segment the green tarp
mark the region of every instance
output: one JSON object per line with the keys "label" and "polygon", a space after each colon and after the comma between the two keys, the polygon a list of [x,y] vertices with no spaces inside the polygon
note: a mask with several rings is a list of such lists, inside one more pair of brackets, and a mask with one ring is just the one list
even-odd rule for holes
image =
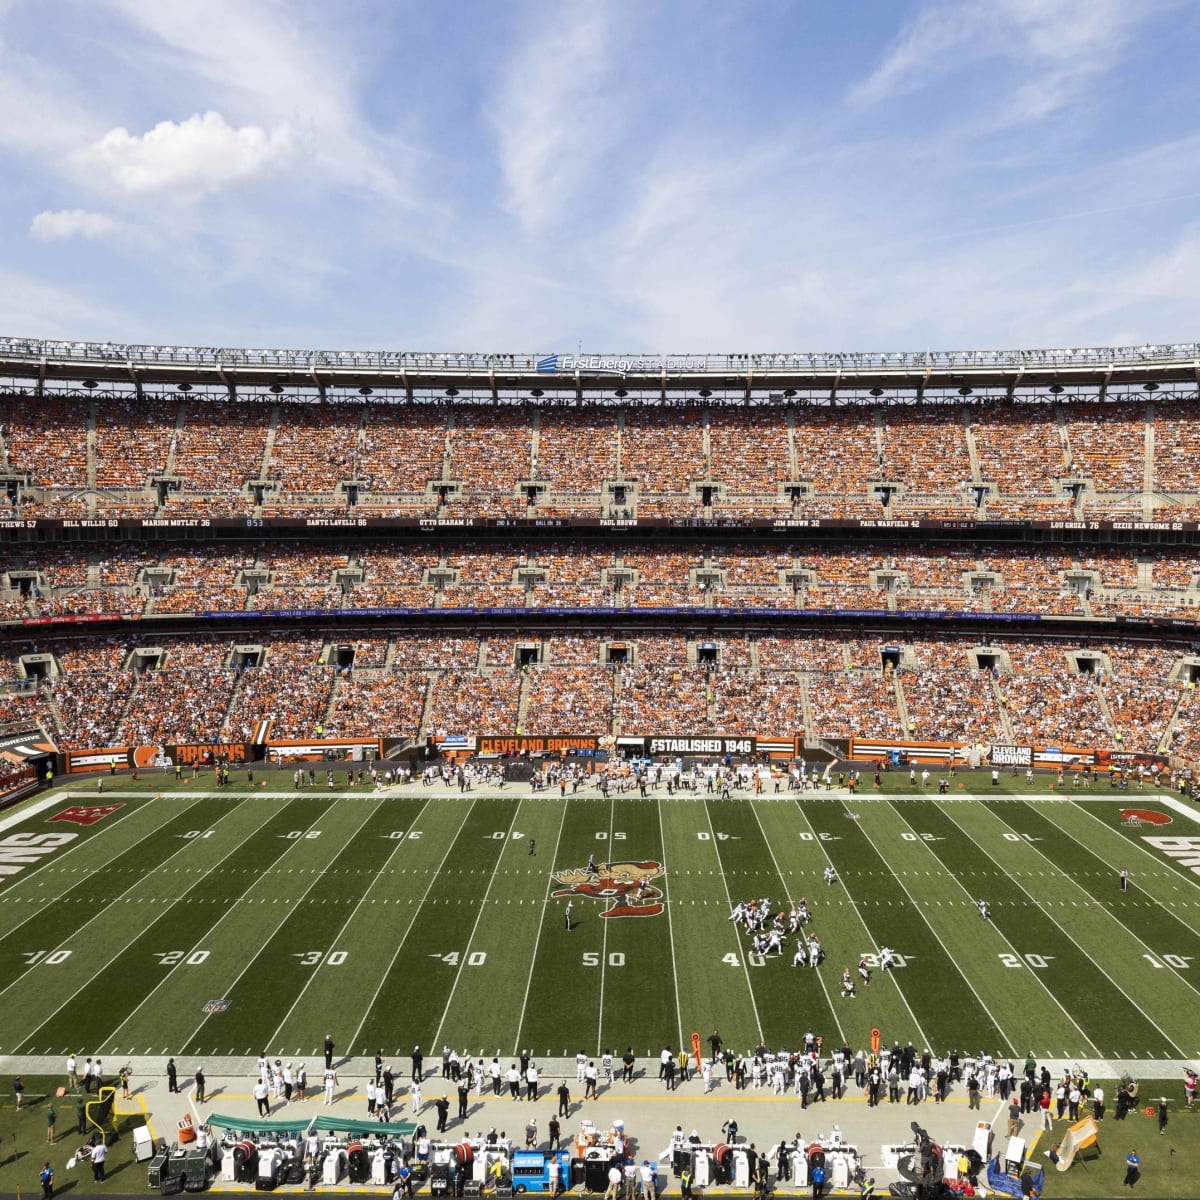
{"label": "green tarp", "polygon": [[411,1137],[417,1126],[412,1123],[382,1123],[370,1120],[358,1120],[321,1115],[313,1119],[292,1121],[230,1116],[214,1113],[205,1118],[205,1123],[214,1127],[248,1133],[282,1134],[289,1133],[298,1134],[312,1128],[320,1131],[353,1134],[361,1136],[385,1134],[392,1136]]}

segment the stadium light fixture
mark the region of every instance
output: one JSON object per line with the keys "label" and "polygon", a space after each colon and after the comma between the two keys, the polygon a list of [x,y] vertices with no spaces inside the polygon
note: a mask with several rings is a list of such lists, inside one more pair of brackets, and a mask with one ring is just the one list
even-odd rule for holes
{"label": "stadium light fixture", "polygon": [[179,384],[177,390],[183,393],[189,393],[192,389],[192,385],[186,381]]}
{"label": "stadium light fixture", "polygon": [[372,387],[364,386],[358,389],[359,394],[364,397],[372,395],[374,390]]}
{"label": "stadium light fixture", "polygon": [[962,398],[973,394],[974,388],[965,385],[958,388],[958,393]]}
{"label": "stadium light fixture", "polygon": [[1142,385],[1142,390],[1151,393],[1158,390],[1159,386],[1156,382],[1149,381]]}
{"label": "stadium light fixture", "polygon": [[83,380],[82,387],[88,390],[93,390],[98,386],[97,382],[94,380]]}
{"label": "stadium light fixture", "polygon": [[873,397],[877,398],[882,397],[884,393],[884,389],[877,387],[870,388],[869,394]]}
{"label": "stadium light fixture", "polygon": [[1059,383],[1054,383],[1048,389],[1051,394],[1058,395],[1062,393],[1065,389],[1063,385]]}
{"label": "stadium light fixture", "polygon": [[275,395],[281,395],[284,391],[284,387],[277,383],[270,386],[269,391]]}

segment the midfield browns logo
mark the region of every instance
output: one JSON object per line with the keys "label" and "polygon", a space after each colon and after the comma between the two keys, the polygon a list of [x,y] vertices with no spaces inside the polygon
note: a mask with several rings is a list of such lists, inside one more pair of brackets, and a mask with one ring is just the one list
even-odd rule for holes
{"label": "midfield browns logo", "polygon": [[610,905],[600,915],[605,918],[657,916],[664,911],[663,892],[649,881],[664,875],[663,866],[657,861],[623,861],[599,864],[595,872],[580,867],[553,873],[553,879],[563,887],[551,893],[554,898],[581,898],[598,900]]}
{"label": "midfield browns logo", "polygon": [[1125,826],[1136,827],[1144,824],[1160,826],[1172,823],[1172,816],[1159,811],[1139,808],[1122,808],[1119,813],[1120,819]]}

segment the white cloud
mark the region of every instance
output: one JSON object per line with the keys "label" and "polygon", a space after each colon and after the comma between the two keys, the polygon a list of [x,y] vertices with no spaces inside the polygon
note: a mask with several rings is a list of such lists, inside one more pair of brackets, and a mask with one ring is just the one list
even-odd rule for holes
{"label": "white cloud", "polygon": [[596,159],[618,134],[611,106],[603,97],[602,86],[609,71],[609,33],[599,6],[579,6],[539,26],[539,32],[521,46],[504,67],[496,93],[488,100],[487,115],[497,141],[497,150],[507,192],[507,205],[527,232],[539,229],[565,206]]}
{"label": "white cloud", "polygon": [[35,239],[42,241],[57,241],[77,237],[99,239],[115,231],[119,223],[106,214],[79,209],[53,211],[49,210],[36,214],[32,221],[30,232]]}
{"label": "white cloud", "polygon": [[113,129],[77,156],[80,164],[104,171],[119,188],[132,194],[183,186],[198,192],[209,191],[252,177],[285,162],[293,150],[293,137],[287,124],[269,132],[258,126],[231,127],[218,112],[210,111],[202,115],[196,114],[179,123],[165,120],[140,137],[121,127]]}
{"label": "white cloud", "polygon": [[349,6],[314,6],[301,13],[298,7],[275,2],[250,4],[242,0],[207,0],[206,4],[164,3],[154,0],[105,0],[105,6],[123,17],[135,42],[139,66],[201,82],[212,106],[272,129],[286,126],[303,138],[315,178],[352,180],[355,187],[409,206],[426,202],[427,196],[409,179],[426,156],[393,134],[380,132],[363,114],[354,91],[374,52]]}
{"label": "white cloud", "polygon": [[1013,88],[993,87],[982,93],[994,101],[990,110],[1001,123],[1039,119],[1076,101],[1089,85],[1118,61],[1133,27],[1159,5],[1128,3],[1124,0],[940,0],[926,6],[902,32],[875,71],[849,94],[851,105],[869,108],[893,97],[930,87],[945,88],[946,68],[1003,58],[1018,67],[1023,81]]}

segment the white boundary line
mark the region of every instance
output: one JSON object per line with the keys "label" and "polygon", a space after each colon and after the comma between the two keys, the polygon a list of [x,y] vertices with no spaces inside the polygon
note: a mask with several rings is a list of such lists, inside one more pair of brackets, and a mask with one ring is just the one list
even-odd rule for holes
{"label": "white boundary line", "polygon": [[[881,975],[890,976],[898,994],[909,1014],[924,1047],[931,1044],[896,977],[895,971],[880,971]],[[878,951],[879,944],[852,895],[848,886],[842,881],[842,888],[854,912],[862,926],[869,943]],[[830,866],[834,865],[831,857],[821,841],[819,833],[800,804],[797,796],[793,793],[791,800],[813,835],[815,844],[821,847],[821,851]],[[864,839],[874,848],[874,844],[864,832]]]}
{"label": "white boundary line", "polygon": [[[755,800],[751,797],[746,797],[761,837],[769,852],[780,884],[784,891],[789,907],[792,902],[789,886],[766,833],[759,818]],[[846,1035],[836,1008],[831,999],[823,974],[818,966],[815,970],[831,1014],[835,1023],[842,1044],[846,1044]]]}
{"label": "white boundary line", "polygon": [[[433,797],[428,797],[415,814],[404,832],[406,837],[396,839],[394,847],[376,873],[374,879],[368,882],[360,898],[349,916],[331,942],[326,953],[333,950],[357,916],[367,897],[378,882],[380,876],[388,870],[394,858],[408,844],[408,834],[425,812]],[[276,1039],[280,1036],[288,1020],[312,983],[317,979],[320,963],[313,970],[308,980],[299,990],[292,1004],[274,1032],[267,1041],[266,1045],[277,1045]],[[383,808],[386,801],[381,798],[379,806],[368,816],[367,821]]]}
{"label": "white boundary line", "polygon": [[542,914],[539,923],[532,954],[522,1004],[518,1021],[516,1039],[513,1054],[518,1055],[523,1043],[523,1028],[529,995],[535,970],[539,946],[547,915],[548,904],[554,884],[554,872],[558,859],[558,852],[568,807],[575,801],[569,797],[562,806],[562,813],[551,861],[551,866],[542,904]]}
{"label": "white boundary line", "polygon": [[[718,869],[727,898],[727,911],[732,912],[733,908],[727,877],[724,871],[717,843],[716,833],[708,803],[704,794],[700,794],[695,797],[703,808],[709,828],[711,842]],[[759,1042],[763,1041],[763,1030],[749,973],[747,958],[740,939],[734,930],[735,948],[742,965],[755,1022]]]}
{"label": "white boundary line", "polygon": [[[996,1025],[998,1032],[1007,1040],[1010,1054],[1015,1057],[1016,1053],[1013,1048],[1017,1044],[1001,1027],[999,1022],[991,1013],[989,1006],[985,1003],[969,977],[958,965],[949,949],[937,931],[912,896],[902,878],[890,865],[884,853],[867,833],[867,839],[885,867],[888,874],[891,874],[904,892],[913,910],[918,913],[943,950],[961,978],[965,981],[979,1003],[981,1011],[986,1012]],[[836,797],[844,809],[851,797]]]}
{"label": "white boundary line", "polygon": [[[56,950],[64,948],[67,942],[75,939],[92,924],[101,918],[123,898],[133,892],[139,887],[144,884],[146,880],[163,871],[166,866],[177,856],[186,852],[193,843],[190,839],[185,839],[183,845],[179,849],[162,861],[152,870],[141,876],[126,889],[115,896],[97,912],[81,925],[75,928],[64,940],[60,941],[54,949]],[[23,981],[29,973],[35,969],[38,964],[34,964],[19,976],[4,987],[0,992],[0,997],[2,997],[15,986]],[[245,804],[247,800],[244,800],[218,819],[218,824],[237,813]],[[67,1004],[86,987],[91,985],[91,978],[62,1003]],[[12,931],[4,937],[9,936],[27,922],[44,910],[40,908]],[[55,1014],[52,1013],[30,1032],[30,1036],[38,1031]],[[132,941],[110,958],[110,962],[131,945]],[[258,828],[269,819],[271,814],[268,814]],[[140,936],[144,929],[140,929],[133,940]],[[224,861],[228,854],[216,861],[220,862]],[[179,901],[174,901],[165,911]],[[228,853],[233,853],[235,847]]]}
{"label": "white boundary line", "polygon": [[459,983],[462,979],[476,934],[492,888],[500,869],[500,864],[513,839],[512,835],[525,797],[518,799],[501,851],[497,857],[483,897],[479,903],[477,915],[462,955],[450,992],[447,997],[443,1009],[443,1014],[430,1045],[430,1055],[440,1055],[439,1047],[447,1013],[450,1008]]}
{"label": "white boundary line", "polygon": [[[278,931],[286,922],[299,912],[304,899],[324,874],[324,869],[313,871],[313,879],[291,906],[285,905],[285,914],[263,941],[258,953],[252,956],[231,983],[222,988],[226,995],[230,994],[256,961],[266,952]],[[234,912],[241,900],[261,882],[268,880],[275,871],[277,865],[306,840],[302,838],[296,840],[272,865],[270,870],[257,878],[239,900],[229,905],[225,913],[202,935],[205,940]],[[179,1046],[185,1047],[198,1036],[214,1014],[207,1013],[189,1037],[180,1041]],[[336,800],[316,816],[306,831],[311,831],[316,822],[326,819],[340,803]],[[352,833],[347,836],[347,843],[374,814],[367,812]],[[333,861],[346,847],[343,841],[329,861]],[[192,951],[201,946],[198,941]]]}
{"label": "white boundary line", "polygon": [[[1110,975],[1099,966],[1076,940],[1065,927],[1055,921],[1053,917],[1024,885],[1019,882],[1006,871],[1004,873],[1020,890],[1026,894],[1037,908],[1072,942],[1083,957],[1089,962],[1128,1000],[1134,1009],[1142,1013],[1167,1042],[1171,1046],[1177,1051],[1180,1056],[1186,1058],[1187,1054],[1174,1040],[1167,1035],[1155,1021],[1147,1015],[1141,1005]],[[973,838],[951,817],[952,823],[961,830],[964,836],[973,842],[979,850],[999,868],[1003,871],[1001,864]],[[1035,850],[1043,860],[1050,864],[1058,874],[1065,879],[1071,879],[1063,873],[1040,852],[1036,850],[1036,843],[1027,843],[1021,843],[1025,847]],[[984,810],[991,818],[1011,831],[1011,826],[984,806]],[[1089,1037],[1088,1042],[1095,1048],[1095,1044]]]}
{"label": "white boundary line", "polygon": [[688,1051],[691,1043],[685,1043],[682,1020],[682,1012],[679,991],[678,971],[677,971],[670,896],[668,888],[669,873],[666,852],[665,828],[662,816],[663,802],[661,798],[656,797],[654,801],[657,811],[660,835],[663,873],[663,900],[668,918],[668,935],[671,953],[671,960],[680,1050]]}
{"label": "white boundary line", "polygon": [[[917,840],[912,845],[923,847],[926,853],[930,855],[939,869],[939,873],[945,876],[954,882],[974,905],[975,900],[961,880],[953,871],[946,867],[933,849],[932,844],[924,841],[918,836]],[[1100,1056],[1099,1048],[1074,1019],[1054,994],[1050,988],[1041,977],[1040,973],[1030,971],[1036,981],[1050,997],[1063,1014],[1076,1029],[1084,1040],[1095,1051],[1096,1056]],[[993,921],[989,920],[987,923],[1001,938],[1018,959],[1024,961],[1022,956],[1016,950],[1015,946]],[[1001,865],[990,855],[986,853],[964,829],[947,814],[947,817],[963,835],[969,841],[974,842],[975,846],[998,866]],[[911,832],[916,833],[911,823],[896,804],[889,802],[903,824],[907,826]],[[1001,873],[1011,882],[1016,883],[1012,876],[1002,868]],[[1048,914],[1044,914],[1059,928],[1062,933],[1067,933]],[[978,799],[975,803],[982,804]],[[941,806],[935,806],[940,810]],[[1039,910],[1043,911],[1040,905]],[[1018,1053],[1014,1051],[1014,1056]]]}
{"label": "white boundary line", "polygon": [[25,807],[18,804],[13,812],[8,816],[0,819],[0,832],[4,832],[26,820],[38,815],[55,804],[64,801],[64,793],[55,793],[44,797]]}
{"label": "white boundary line", "polygon": [[478,802],[478,796],[473,796],[436,869],[431,873],[425,891],[415,909],[404,932],[396,943],[396,948],[369,1002],[363,1011],[363,1015],[349,1043],[351,1048],[357,1044],[363,1030],[393,969],[406,940],[418,916],[423,909],[429,893],[438,878],[466,823]]}

